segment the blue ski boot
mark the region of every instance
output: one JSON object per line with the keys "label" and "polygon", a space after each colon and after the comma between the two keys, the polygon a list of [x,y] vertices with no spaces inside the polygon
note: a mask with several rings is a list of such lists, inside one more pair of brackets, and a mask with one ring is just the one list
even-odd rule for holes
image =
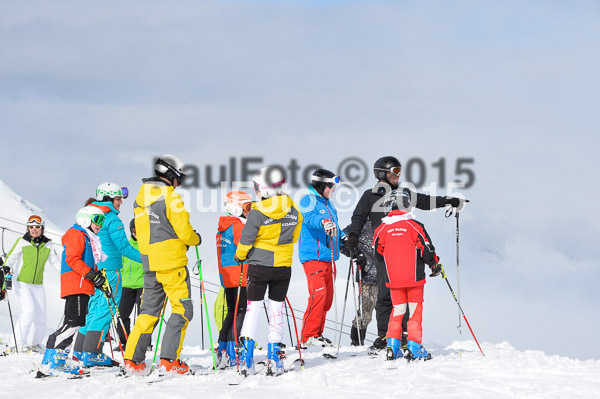
{"label": "blue ski boot", "polygon": [[386,359],[389,360],[393,360],[397,359],[399,350],[400,350],[401,345],[401,341],[399,339],[395,338],[388,338],[387,341],[387,350]]}
{"label": "blue ski boot", "polygon": [[255,345],[255,340],[244,337],[241,337],[240,340],[241,349],[240,356],[240,374],[246,377],[247,376],[254,373],[255,367],[253,357],[253,353]]}
{"label": "blue ski boot", "polygon": [[92,367],[96,366],[103,367],[112,367],[119,366],[119,363],[108,356],[102,353],[82,352],[80,360],[84,368],[85,367]]}
{"label": "blue ski boot", "polygon": [[431,359],[431,356],[422,345],[412,340],[408,340],[407,345],[408,351],[405,355],[406,358],[410,360],[420,359],[423,360],[427,360]]}
{"label": "blue ski boot", "polygon": [[82,352],[80,351],[73,351],[72,358],[76,361],[80,361],[82,356]]}
{"label": "blue ski boot", "polygon": [[42,366],[37,373],[36,378],[58,375],[65,373],[76,376],[84,376],[88,374],[88,372],[80,369],[81,368],[67,365],[66,361],[69,355],[69,350],[53,349],[49,349],[47,348],[44,354],[44,357],[42,361]]}
{"label": "blue ski boot", "polygon": [[229,361],[229,367],[237,367],[237,365],[235,341],[227,341],[226,351]]}
{"label": "blue ski boot", "polygon": [[284,367],[283,360],[285,356],[285,352],[281,349],[280,343],[268,343],[267,368],[267,375],[279,375],[284,373]]}
{"label": "blue ski boot", "polygon": [[218,348],[214,349],[216,350],[216,358],[217,368],[220,369],[224,369],[227,365],[226,354],[226,350],[227,342],[225,341],[218,341]]}

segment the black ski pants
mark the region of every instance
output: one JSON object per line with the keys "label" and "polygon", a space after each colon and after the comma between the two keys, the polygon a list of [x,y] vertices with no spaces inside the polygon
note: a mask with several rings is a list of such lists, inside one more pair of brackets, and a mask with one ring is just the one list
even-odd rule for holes
{"label": "black ski pants", "polygon": [[[137,313],[138,315],[141,304],[141,296],[144,288],[135,289],[123,287],[122,291],[121,300],[119,306],[119,311],[128,337],[130,332],[131,320],[131,315],[135,307]],[[125,345],[127,340],[121,327],[118,330],[119,339],[122,345]]]}
{"label": "black ski pants", "polygon": [[66,301],[65,303],[64,318],[63,324],[59,328],[59,329],[49,336],[47,342],[46,347],[49,349],[67,349],[72,343],[74,335],[76,334],[80,327],[84,326],[86,321],[86,316],[88,312],[88,305],[90,296],[87,294],[77,294],[64,297]]}
{"label": "black ski pants", "polygon": [[[227,315],[223,321],[219,336],[219,341],[234,341],[235,337],[233,328],[234,322],[235,306],[237,298],[237,293],[238,287],[234,288],[226,288],[225,292],[227,307]],[[247,303],[246,287],[241,287],[236,322],[237,336],[239,339],[244,318],[246,313]]]}

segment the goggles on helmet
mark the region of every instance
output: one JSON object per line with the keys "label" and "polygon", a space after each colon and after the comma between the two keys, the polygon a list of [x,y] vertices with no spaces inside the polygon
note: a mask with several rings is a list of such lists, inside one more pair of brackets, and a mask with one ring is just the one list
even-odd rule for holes
{"label": "goggles on helmet", "polygon": [[312,180],[314,181],[327,183],[338,184],[340,183],[340,177],[338,176],[328,177],[312,176]]}
{"label": "goggles on helmet", "polygon": [[110,198],[114,198],[119,196],[126,200],[127,196],[128,198],[129,192],[127,187],[121,187],[120,189],[112,190],[97,190],[97,194],[101,194],[103,196],[107,196]]}
{"label": "goggles on helmet", "polygon": [[41,226],[43,225],[43,221],[41,217],[42,216],[35,215],[31,215],[33,216],[30,216],[27,222],[27,226]]}
{"label": "goggles on helmet", "polygon": [[90,216],[90,220],[95,224],[101,227],[102,227],[106,217],[105,216],[104,214],[95,214],[97,215],[92,215]]}

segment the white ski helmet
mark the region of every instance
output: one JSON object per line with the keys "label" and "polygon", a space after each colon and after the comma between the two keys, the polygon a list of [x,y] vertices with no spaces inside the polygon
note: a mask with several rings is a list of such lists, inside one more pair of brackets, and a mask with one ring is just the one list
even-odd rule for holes
{"label": "white ski helmet", "polygon": [[157,159],[154,167],[156,176],[166,178],[172,185],[177,178],[179,186],[181,185],[186,175],[183,171],[184,164],[180,159],[174,156],[169,154],[165,154]]}
{"label": "white ski helmet", "polygon": [[119,185],[115,183],[110,182],[106,182],[99,185],[96,191],[96,201],[104,201],[111,200],[118,196],[124,199],[128,197],[128,189]]}
{"label": "white ski helmet", "polygon": [[76,215],[76,223],[80,226],[86,228],[90,227],[92,222],[97,225],[102,226],[105,220],[105,216],[101,209],[95,206],[85,206],[78,211]]}
{"label": "white ski helmet", "polygon": [[244,210],[248,212],[251,210],[251,204],[252,200],[250,195],[244,192],[240,191],[232,191],[227,194],[224,202],[226,207],[226,211],[231,215],[237,217],[241,217]]}
{"label": "white ski helmet", "polygon": [[262,167],[253,177],[253,181],[256,194],[261,199],[266,199],[283,193],[283,186],[285,183],[285,176],[282,170],[277,167]]}

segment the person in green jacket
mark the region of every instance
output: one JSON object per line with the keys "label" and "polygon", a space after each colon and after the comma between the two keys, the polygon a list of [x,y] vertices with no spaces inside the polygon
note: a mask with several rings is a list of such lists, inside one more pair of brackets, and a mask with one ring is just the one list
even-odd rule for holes
{"label": "person in green jacket", "polygon": [[[123,287],[120,305],[119,306],[119,312],[121,316],[128,336],[130,332],[130,317],[134,308],[134,306],[138,315],[141,302],[141,296],[143,291],[144,281],[144,273],[142,264],[134,261],[126,257],[123,257],[123,266],[122,271]],[[129,225],[131,235],[129,241],[132,247],[139,250],[136,233],[135,223],[135,219],[132,219]],[[125,346],[127,340],[122,329],[118,329],[119,338],[122,345]]]}
{"label": "person in green jacket", "polygon": [[45,335],[46,315],[46,303],[43,279],[45,266],[49,264],[58,272],[60,272],[60,259],[48,238],[44,234],[45,223],[42,217],[37,215],[31,215],[27,222],[27,232],[15,242],[7,257],[5,274],[10,270],[13,276],[13,290],[21,305],[21,312],[15,326],[16,346],[20,352],[44,352],[41,343]]}

